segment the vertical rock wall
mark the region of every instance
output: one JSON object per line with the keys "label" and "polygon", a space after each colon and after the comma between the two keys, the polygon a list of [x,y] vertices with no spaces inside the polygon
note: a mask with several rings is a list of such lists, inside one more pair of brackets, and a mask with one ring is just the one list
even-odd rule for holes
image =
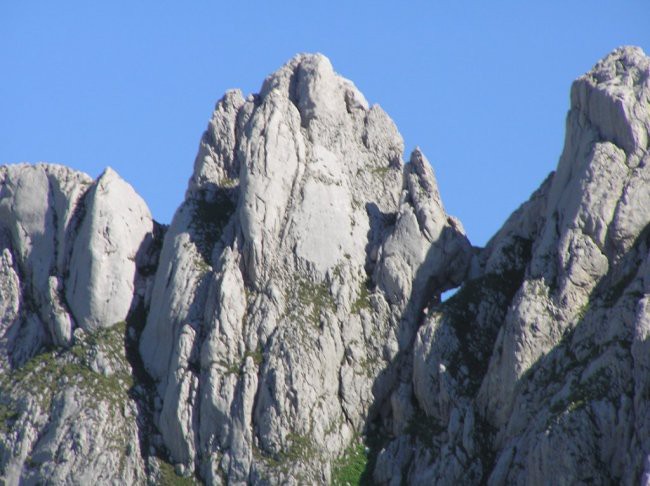
{"label": "vertical rock wall", "polygon": [[187,195],[166,237],[153,295],[152,308],[140,347],[146,366],[158,382],[159,405],[155,419],[172,459],[213,483],[277,482],[304,483],[330,482],[332,462],[363,434],[373,406],[387,400],[399,373],[397,369],[413,338],[425,294],[438,294],[463,280],[471,250],[460,224],[445,216],[431,168],[418,150],[408,165],[402,163],[403,142],[392,122],[378,106],[370,107],[352,83],[336,75],[327,59],[319,55],[300,55],[265,80],[260,93],[244,100],[239,92],[229,92],[219,103],[202,141]]}

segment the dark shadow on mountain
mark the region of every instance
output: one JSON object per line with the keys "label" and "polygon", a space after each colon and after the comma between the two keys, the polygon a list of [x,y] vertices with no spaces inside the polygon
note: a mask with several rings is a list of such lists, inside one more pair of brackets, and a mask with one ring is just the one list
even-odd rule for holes
{"label": "dark shadow on mountain", "polygon": [[[554,433],[576,417],[575,423],[581,423],[578,417],[585,415],[585,423],[590,424],[588,433],[598,438],[607,432],[598,428],[604,425],[593,419],[590,411],[592,405],[606,402],[617,404],[625,397],[634,402],[636,391],[634,377],[617,374],[617,368],[610,366],[591,369],[588,380],[581,379],[585,371],[596,363],[600,356],[613,351],[622,360],[634,361],[631,350],[635,339],[634,321],[624,322],[619,332],[606,336],[591,331],[594,326],[604,325],[606,321],[595,320],[601,312],[623,315],[623,311],[617,311],[617,307],[624,309],[635,308],[644,296],[643,287],[638,272],[650,250],[650,224],[639,235],[630,249],[611,266],[607,274],[601,278],[591,293],[588,302],[578,310],[575,324],[567,329],[559,342],[548,352],[540,357],[517,381],[513,398],[513,405],[519,402],[520,397],[531,396],[544,389],[544,399],[540,401],[527,400],[525,403],[531,418],[546,414],[547,423],[543,431],[538,429],[533,420],[517,433]],[[613,470],[593,455],[576,458],[579,462],[586,464],[585,468],[604,480],[604,484],[621,484],[623,477],[615,477]],[[588,440],[577,430],[571,433],[582,441]],[[640,483],[640,469],[633,478],[633,484]],[[586,479],[578,477],[575,481],[581,483]],[[606,314],[600,318],[608,319]]]}
{"label": "dark shadow on mountain", "polygon": [[[633,322],[613,339],[603,343],[599,335],[590,332],[590,327],[604,323],[593,320],[596,312],[607,310],[614,313],[616,307],[633,308],[643,296],[637,273],[650,249],[650,224],[640,234],[631,248],[611,266],[607,274],[599,280],[584,307],[577,310],[577,319],[553,348],[539,358],[522,376],[515,385],[513,403],[518,409],[525,405],[531,418],[516,434],[531,433],[545,433],[570,421],[572,416],[585,414],[586,423],[593,423],[588,410],[591,403],[607,400],[617,404],[622,395],[634,399],[634,383],[616,375],[616,370],[601,369],[585,382],[576,379],[602,355],[614,349],[625,354],[632,361],[631,348],[634,337]],[[457,293],[434,310],[442,314],[442,325],[447,332],[451,327],[460,344],[455,360],[450,361],[446,371],[458,379],[459,368],[464,365],[469,372],[469,386],[461,390],[463,400],[472,407],[480,386],[486,374],[489,362],[495,351],[495,343],[513,298],[523,282],[530,260],[531,240],[521,241],[518,251],[526,263],[497,274],[486,274],[479,278],[465,282]],[[493,447],[496,430],[477,409],[473,408],[476,419],[476,437],[482,440],[477,455],[482,464],[483,476],[479,481],[485,485],[501,453]],[[416,409],[416,424],[406,433],[432,448],[433,457],[438,452],[430,440],[432,432],[446,430],[447,424],[439,424],[423,412]],[[618,484],[622,478],[614,477],[608,467],[591,456],[579,458],[600,477],[608,479],[611,484]],[[476,308],[487,299],[496,304],[492,315],[480,325],[477,321]],[[538,430],[535,419],[547,413],[547,423],[544,430]],[[526,396],[532,397],[544,389],[542,401],[520,400]],[[562,390],[569,385],[568,397],[562,398]],[[595,436],[605,432],[596,430]],[[575,478],[580,481],[586,478]]]}
{"label": "dark shadow on mountain", "polygon": [[[402,383],[408,383],[412,380],[413,346],[417,332],[424,322],[429,312],[434,310],[451,313],[459,313],[458,309],[459,305],[454,305],[454,300],[458,301],[475,292],[475,288],[465,283],[457,293],[441,306],[440,297],[445,290],[458,286],[458,283],[452,283],[444,275],[438,278],[431,274],[431,268],[426,264],[439,257],[440,249],[434,242],[413,280],[414,286],[410,297],[403,311],[397,330],[399,348],[395,357],[374,381],[373,390],[376,400],[370,408],[365,426],[366,436],[366,444],[369,448],[368,461],[362,477],[362,484],[374,484],[372,476],[379,452],[394,438],[392,431],[386,430],[383,424],[390,422],[391,407],[389,402],[391,394]],[[437,424],[430,424],[423,412],[416,408],[416,414],[413,419],[414,427],[428,430],[432,427],[437,429]],[[445,238],[455,238],[459,235],[450,227],[445,227],[440,237],[441,241]],[[380,390],[389,390],[381,395]],[[416,404],[416,399],[412,396],[412,401]]]}
{"label": "dark shadow on mountain", "polygon": [[[386,386],[380,380],[385,379],[383,375],[392,375],[391,391],[396,389],[400,382],[411,383],[413,370],[413,343],[418,330],[431,312],[441,313],[441,326],[436,333],[452,331],[460,343],[447,370],[459,380],[461,372],[468,373],[470,385],[466,395],[471,396],[476,393],[485,374],[498,332],[512,299],[523,282],[526,267],[531,257],[532,240],[514,237],[512,249],[513,255],[512,261],[520,264],[504,269],[502,273],[487,274],[479,278],[465,281],[456,293],[444,302],[440,303],[440,294],[452,286],[441,281],[421,275],[421,269],[413,282],[420,282],[423,289],[421,300],[413,294],[406,307],[398,331],[400,346],[397,356],[377,380],[375,385]],[[378,424],[386,420],[377,420],[389,412],[388,395],[373,405],[367,425],[370,451],[368,465],[363,475],[368,484],[372,484],[372,475],[378,452],[396,438],[391,431],[382,430]],[[414,414],[406,430],[402,431],[432,450],[433,458],[438,452],[433,438],[447,430],[447,424],[441,424],[419,408],[416,397],[412,394],[411,401],[414,407]],[[480,303],[487,298],[499,304],[482,327],[475,323]],[[487,444],[480,444],[480,459],[485,470],[489,470],[495,458]],[[476,427],[491,435],[490,426],[476,413]],[[454,236],[442,233],[441,237]],[[429,254],[440,249],[432,248]],[[411,467],[410,462],[403,474]],[[401,371],[399,377],[395,370]],[[444,231],[453,231],[450,227]],[[414,327],[408,324],[414,322]]]}
{"label": "dark shadow on mountain", "polygon": [[386,238],[389,234],[388,230],[395,225],[397,217],[397,213],[383,213],[374,202],[369,202],[365,206],[369,221],[369,230],[367,234],[367,238],[365,266],[366,274],[372,276],[376,262],[376,252]]}
{"label": "dark shadow on mountain", "polygon": [[189,238],[197,247],[207,266],[212,264],[212,251],[221,238],[224,230],[235,211],[240,186],[224,187],[211,183],[206,183],[193,199],[188,199],[185,203],[191,206],[192,216],[188,229]]}
{"label": "dark shadow on mountain", "polygon": [[[148,374],[139,351],[140,338],[146,324],[149,309],[143,298],[135,292],[127,318],[124,337],[125,355],[132,370],[133,385],[128,391],[128,396],[135,402],[137,411],[136,422],[138,430],[141,457],[143,458],[147,475],[150,476],[149,463],[147,459],[151,454],[153,447],[152,438],[158,433],[153,421],[154,405],[154,398],[156,394],[156,384],[154,379]],[[134,280],[134,288],[137,289],[143,286],[146,279],[154,279],[158,266],[167,226],[154,222],[154,229],[152,233],[147,235],[141,244],[136,254],[135,262],[137,271]]]}

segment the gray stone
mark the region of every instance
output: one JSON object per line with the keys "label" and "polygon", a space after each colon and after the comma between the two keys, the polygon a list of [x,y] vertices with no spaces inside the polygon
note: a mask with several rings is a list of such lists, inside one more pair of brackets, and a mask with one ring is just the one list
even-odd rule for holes
{"label": "gray stone", "polygon": [[[64,167],[43,164],[0,167],[0,482],[8,484],[146,484],[182,476],[213,484],[331,484],[361,442],[369,446],[375,469],[366,471],[377,484],[646,484],[650,475],[650,348],[650,229],[650,61],[639,48],[618,48],[573,84],[565,145],[558,167],[483,248],[472,248],[459,221],[446,214],[431,166],[417,147],[406,164],[402,161],[404,144],[394,124],[378,105],[370,106],[351,82],[338,76],[323,55],[298,55],[265,80],[259,94],[247,97],[230,90],[218,103],[201,141],[185,197],[167,232],[153,221],[145,204],[110,168],[96,181]],[[461,286],[455,294],[441,303],[442,291]]]}
{"label": "gray stone", "polygon": [[[236,484],[261,480],[323,482],[331,478],[331,464],[363,430],[372,404],[388,398],[397,372],[391,361],[412,340],[415,321],[401,318],[405,311],[417,314],[428,292],[438,293],[459,283],[467,270],[472,250],[459,223],[446,217],[431,168],[419,149],[406,166],[401,162],[403,143],[391,121],[377,105],[371,108],[351,83],[337,75],[323,55],[299,55],[266,80],[259,94],[244,101],[238,92],[229,92],[219,103],[202,141],[185,202],[176,215],[164,243],[149,316],[140,349],[146,366],[157,380],[162,407],[157,423],[171,456],[213,483],[223,474]],[[218,230],[206,235],[205,226],[219,226]],[[196,208],[207,205],[211,210],[203,213]],[[200,343],[188,336],[205,336]]]}

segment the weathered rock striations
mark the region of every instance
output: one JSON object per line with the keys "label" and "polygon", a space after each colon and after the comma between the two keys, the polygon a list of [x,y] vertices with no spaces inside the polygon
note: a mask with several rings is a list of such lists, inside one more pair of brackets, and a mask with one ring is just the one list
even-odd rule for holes
{"label": "weathered rock striations", "polygon": [[151,279],[151,268],[156,266],[156,248],[154,237],[158,232],[146,205],[129,185],[109,168],[94,182],[86,175],[60,166],[39,164],[0,167],[0,244],[2,252],[0,274],[0,454],[0,476],[7,484],[86,483],[92,480],[117,483],[119,478],[132,482],[142,481],[146,476],[139,448],[139,430],[135,420],[138,405],[128,395],[133,371],[126,357],[123,322],[135,308],[145,307]]}
{"label": "weathered rock striations", "polygon": [[[162,483],[181,476],[208,484],[337,484],[354,474],[376,484],[636,484],[650,481],[649,351],[650,237],[650,60],[639,48],[619,48],[573,84],[564,150],[557,168],[482,249],[470,246],[460,222],[445,213],[431,166],[418,148],[403,163],[403,142],[392,121],[377,105],[370,106],[352,83],[337,75],[323,55],[298,55],[265,80],[259,94],[245,97],[231,90],[219,101],[202,139],[184,200],[166,231],[153,221],[145,204],[110,168],[95,181],[83,174],[54,165],[0,167],[0,479],[9,484]],[[453,296],[440,303],[442,291],[461,286]]]}
{"label": "weathered rock striations", "polygon": [[394,485],[402,478],[415,483],[453,484],[463,480],[493,484],[564,484],[609,482],[637,484],[645,469],[647,438],[643,423],[642,392],[648,371],[640,359],[645,318],[644,263],[647,255],[648,197],[648,135],[650,128],[650,60],[638,48],[620,48],[573,84],[565,147],[558,168],[529,201],[516,212],[473,262],[472,276],[455,296],[435,309],[419,331],[414,348],[413,395],[416,405],[412,420],[429,423],[429,431],[409,432],[408,426],[383,449],[375,478]]}
{"label": "weathered rock striations", "polygon": [[211,482],[319,483],[331,481],[331,462],[363,434],[373,406],[387,400],[400,364],[412,341],[425,295],[438,294],[462,281],[472,253],[460,224],[445,215],[431,168],[417,149],[409,165],[402,162],[403,143],[392,122],[378,106],[370,107],[353,85],[334,73],[328,60],[320,55],[300,55],[266,80],[259,95],[244,100],[239,92],[229,92],[219,103],[203,139],[185,202],[175,216],[164,243],[149,316],[140,347],[146,367],[157,381],[160,403],[154,418],[172,460]]}
{"label": "weathered rock striations", "polygon": [[89,332],[125,320],[135,298],[145,296],[141,275],[137,271],[137,258],[143,264],[153,240],[154,224],[147,206],[131,187],[109,168],[94,182],[86,175],[60,166],[39,164],[0,167],[0,233],[3,257],[3,303],[8,309],[2,315],[2,339],[0,343],[0,362],[4,368],[10,364],[18,367],[44,346],[68,346],[72,341],[72,333],[77,327]]}

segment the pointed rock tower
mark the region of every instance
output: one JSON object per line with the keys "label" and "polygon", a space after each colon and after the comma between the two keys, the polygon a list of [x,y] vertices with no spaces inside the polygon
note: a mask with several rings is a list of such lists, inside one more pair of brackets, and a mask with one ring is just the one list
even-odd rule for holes
{"label": "pointed rock tower", "polygon": [[231,483],[257,482],[302,484],[330,482],[333,462],[358,441],[395,387],[418,325],[425,300],[461,283],[471,258],[471,249],[460,224],[445,214],[431,167],[418,149],[413,154],[409,165],[402,162],[403,142],[392,121],[377,105],[371,107],[352,83],[337,75],[324,55],[299,55],[265,80],[260,93],[244,100],[238,91],[230,92],[219,102],[201,143],[185,202],[177,212],[164,242],[149,315],[140,348],[146,367],[157,382],[158,404],[154,418],[173,461],[217,484],[225,476]]}

